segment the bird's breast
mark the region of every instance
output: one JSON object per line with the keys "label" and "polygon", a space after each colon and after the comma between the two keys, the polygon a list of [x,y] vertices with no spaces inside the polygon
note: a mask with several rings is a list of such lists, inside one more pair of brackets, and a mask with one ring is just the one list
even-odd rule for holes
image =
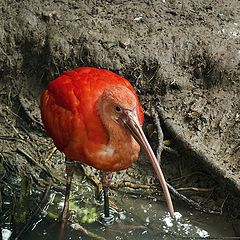
{"label": "bird's breast", "polygon": [[97,153],[100,155],[104,157],[112,157],[114,155],[115,151],[114,147],[110,145],[106,145]]}
{"label": "bird's breast", "polygon": [[138,158],[140,147],[137,142],[133,139],[131,140],[133,141],[126,143],[121,143],[115,146],[110,144],[106,145],[105,145],[98,151],[93,155],[88,157],[88,159],[92,159],[92,163],[89,165],[93,165],[96,169],[98,169],[106,171],[117,171],[125,169],[131,166]]}

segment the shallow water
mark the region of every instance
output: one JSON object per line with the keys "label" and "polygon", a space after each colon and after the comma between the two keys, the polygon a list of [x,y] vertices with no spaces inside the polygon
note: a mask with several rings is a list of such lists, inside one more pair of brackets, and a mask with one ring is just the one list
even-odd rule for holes
{"label": "shallow water", "polygon": [[[175,203],[176,220],[171,219],[167,212],[165,203],[154,198],[139,197],[139,195],[131,195],[118,192],[111,196],[111,200],[119,209],[114,212],[115,220],[114,224],[109,226],[105,226],[98,221],[91,223],[81,223],[87,229],[106,239],[115,239],[119,240],[124,239],[181,239],[185,238],[189,239],[214,238],[218,239],[221,237],[233,237],[234,235],[231,225],[223,216],[219,216],[206,214],[190,209],[186,206]],[[83,234],[69,225],[62,229],[60,223],[46,215],[45,217],[41,217],[35,222],[34,227],[24,234],[21,239],[48,240],[58,239],[65,240],[69,239],[73,240],[80,239],[92,239]],[[97,205],[95,201],[82,201],[87,199],[83,197],[75,201],[75,204],[85,208],[85,210],[91,212],[93,219],[99,216],[102,210],[102,206]],[[63,195],[59,193],[51,192],[52,201],[46,212],[54,212],[60,214],[63,201]]]}

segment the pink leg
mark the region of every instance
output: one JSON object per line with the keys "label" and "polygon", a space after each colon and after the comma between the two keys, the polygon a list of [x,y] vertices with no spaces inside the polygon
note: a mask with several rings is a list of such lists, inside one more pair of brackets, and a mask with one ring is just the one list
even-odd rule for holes
{"label": "pink leg", "polygon": [[69,199],[70,195],[71,185],[72,180],[75,169],[75,164],[71,161],[69,161],[66,157],[66,172],[67,176],[66,181],[66,185],[65,196],[64,205],[61,217],[62,221],[66,222],[69,218]]}
{"label": "pink leg", "polygon": [[114,219],[113,215],[110,214],[109,207],[109,201],[108,192],[108,188],[110,184],[110,173],[108,172],[102,172],[102,182],[104,197],[104,211],[103,216],[102,218],[105,224],[110,225],[112,224]]}

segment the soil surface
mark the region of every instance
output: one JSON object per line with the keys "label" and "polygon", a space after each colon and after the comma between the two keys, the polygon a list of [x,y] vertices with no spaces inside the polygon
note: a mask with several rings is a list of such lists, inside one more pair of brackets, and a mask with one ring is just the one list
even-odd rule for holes
{"label": "soil surface", "polygon": [[[52,2],[44,1],[2,1],[0,11],[0,93],[1,105],[0,118],[1,130],[0,135],[1,173],[6,182],[10,182],[8,174],[14,175],[16,179],[24,175],[30,176],[38,183],[42,167],[52,169],[64,159],[60,153],[55,154],[54,159],[46,164],[46,160],[53,147],[52,141],[48,138],[42,125],[39,113],[39,97],[46,84],[64,71],[83,66],[93,66],[111,70],[127,78],[134,86],[148,115],[145,128],[150,130],[154,120],[150,116],[152,107],[157,111],[164,129],[165,138],[171,140],[171,146],[181,155],[181,166],[187,168],[186,172],[200,171],[212,176],[219,189],[218,196],[221,200],[227,198],[225,211],[231,212],[233,208],[237,232],[239,231],[240,214],[239,210],[240,174],[240,80],[240,2],[236,0],[229,1],[191,0],[176,1],[171,0],[145,1],[87,1],[61,0]],[[173,165],[180,161],[175,155],[175,160],[166,153],[162,163],[166,171],[166,177],[171,180],[180,176],[186,170],[172,170]],[[195,184],[200,179],[189,181]],[[152,131],[148,130],[150,139]]]}

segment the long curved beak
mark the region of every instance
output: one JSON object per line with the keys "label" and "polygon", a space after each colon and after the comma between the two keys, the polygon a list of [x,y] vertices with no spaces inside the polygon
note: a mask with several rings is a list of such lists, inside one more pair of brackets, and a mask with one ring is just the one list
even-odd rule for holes
{"label": "long curved beak", "polygon": [[150,159],[153,167],[156,173],[162,187],[166,201],[169,213],[174,219],[174,210],[170,194],[162,171],[153,151],[149,143],[148,142],[140,124],[137,116],[136,109],[132,110],[124,109],[121,115],[118,120],[121,124],[129,130],[136,141],[144,148]]}

